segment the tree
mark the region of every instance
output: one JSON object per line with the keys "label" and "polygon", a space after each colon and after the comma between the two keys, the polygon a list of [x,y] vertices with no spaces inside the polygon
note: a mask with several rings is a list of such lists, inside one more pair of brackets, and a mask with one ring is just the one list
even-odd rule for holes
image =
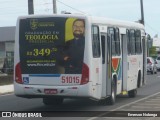
{"label": "tree", "polygon": [[156,48],[157,47],[153,46],[149,49],[149,56],[155,57],[156,55],[157,57],[157,53]]}

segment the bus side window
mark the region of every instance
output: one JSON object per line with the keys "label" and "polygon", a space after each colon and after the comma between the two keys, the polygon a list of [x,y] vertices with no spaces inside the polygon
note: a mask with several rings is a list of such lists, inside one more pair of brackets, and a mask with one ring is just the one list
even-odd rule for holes
{"label": "bus side window", "polygon": [[116,55],[116,41],[115,37],[116,37],[115,33],[115,29],[110,27],[109,29],[108,27],[108,36],[110,37],[111,41],[112,49],[111,47],[112,51],[112,54],[113,56]]}
{"label": "bus side window", "polygon": [[116,55],[120,55],[121,54],[120,47],[120,43],[119,30],[117,27],[115,30],[116,34],[115,32],[115,47]]}
{"label": "bus side window", "polygon": [[99,34],[99,30],[98,26],[93,25],[92,28],[92,45],[93,57],[96,58],[100,57],[100,53],[101,55],[100,50],[100,43]]}
{"label": "bus side window", "polygon": [[111,48],[109,47],[111,47],[110,43],[111,39],[110,41],[111,37],[108,33],[107,38],[107,64],[109,64],[110,60],[111,52]]}
{"label": "bus side window", "polygon": [[130,36],[130,32],[131,31],[127,30],[127,45],[128,55],[132,54],[131,53],[131,45]]}
{"label": "bus side window", "polygon": [[133,30],[130,30],[130,44],[131,50],[131,54],[134,55],[136,54],[136,46],[135,42],[136,42],[135,34],[135,30],[131,29]]}
{"label": "bus side window", "polygon": [[102,53],[102,64],[105,64],[105,36],[103,35],[101,35],[101,41]]}
{"label": "bus side window", "polygon": [[136,35],[135,33],[136,37],[136,53],[138,54],[142,53],[141,42],[141,31],[140,30],[136,30]]}

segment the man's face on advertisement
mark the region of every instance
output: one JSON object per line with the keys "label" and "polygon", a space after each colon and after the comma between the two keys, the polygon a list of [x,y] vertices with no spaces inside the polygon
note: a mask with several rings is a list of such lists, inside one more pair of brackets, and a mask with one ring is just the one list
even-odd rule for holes
{"label": "man's face on advertisement", "polygon": [[75,21],[73,25],[73,34],[75,37],[76,38],[80,38],[84,36],[84,34],[85,26],[83,21]]}

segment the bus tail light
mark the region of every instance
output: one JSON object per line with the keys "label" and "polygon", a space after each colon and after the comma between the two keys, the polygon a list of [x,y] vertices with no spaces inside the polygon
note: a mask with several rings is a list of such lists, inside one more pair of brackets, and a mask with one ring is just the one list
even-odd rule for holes
{"label": "bus tail light", "polygon": [[15,68],[15,81],[20,84],[23,84],[22,77],[21,69],[20,64],[21,63],[18,63]]}
{"label": "bus tail light", "polygon": [[80,85],[81,83],[81,85],[86,84],[89,82],[89,67],[84,63],[83,62],[82,71],[82,77]]}

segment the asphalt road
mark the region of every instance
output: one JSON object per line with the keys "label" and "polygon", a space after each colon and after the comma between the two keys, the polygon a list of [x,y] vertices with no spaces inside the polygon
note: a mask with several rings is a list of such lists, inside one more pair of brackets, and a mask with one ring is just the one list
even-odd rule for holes
{"label": "asphalt road", "polygon": [[[136,104],[140,104],[140,102],[143,103],[150,100],[151,98],[152,100],[155,95],[158,95],[155,99],[157,99],[157,101],[151,101],[155,103],[158,101],[160,101],[160,93],[159,95],[160,90],[160,71],[159,73],[152,75],[147,75],[147,84],[141,88],[138,89],[138,93],[136,97],[134,98],[128,98],[128,96],[117,96],[116,103],[116,104],[112,106],[108,105],[107,106],[103,106],[94,101],[90,100],[78,99],[67,99],[65,100],[63,105],[59,106],[47,106],[43,105],[42,100],[43,99],[28,99],[16,97],[14,94],[2,95],[0,97],[0,111],[14,111],[23,112],[28,111],[32,112],[34,111],[38,112],[45,111],[47,112],[52,111],[96,111],[110,111],[133,110],[140,110],[140,108],[143,108],[145,110],[147,109],[143,106],[147,106],[145,104],[143,105],[139,108],[133,107]],[[160,106],[158,107],[149,106],[153,109],[153,108],[157,108],[154,110],[160,111]],[[97,119],[97,117],[92,117],[92,114],[88,119],[90,120]],[[102,113],[93,113],[97,115],[96,116],[100,115],[100,117]],[[62,116],[55,118],[57,119],[62,119],[64,118],[59,118]],[[50,118],[46,119],[48,120],[52,119]],[[157,103],[157,105],[160,104],[160,103]],[[69,119],[70,118],[66,118],[64,119]],[[77,118],[77,119],[81,119],[81,118]],[[83,113],[82,112],[83,115],[82,116],[85,114]],[[82,115],[78,116],[80,117]],[[87,119],[85,118],[83,118],[83,119]]]}

